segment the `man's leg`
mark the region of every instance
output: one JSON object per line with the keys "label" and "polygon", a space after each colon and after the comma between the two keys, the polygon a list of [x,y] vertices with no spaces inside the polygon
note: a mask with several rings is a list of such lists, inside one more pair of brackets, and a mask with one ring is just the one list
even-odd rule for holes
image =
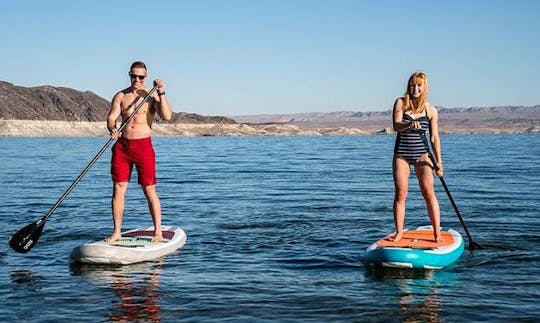
{"label": "man's leg", "polygon": [[142,188],[147,200],[150,213],[151,213],[154,225],[154,235],[153,242],[159,242],[163,239],[162,235],[161,226],[161,209],[160,200],[157,194],[155,185],[151,185],[147,186],[142,186]]}
{"label": "man's leg", "polygon": [[113,192],[111,201],[114,229],[113,233],[107,240],[111,242],[121,239],[121,232],[122,220],[125,207],[125,196],[128,186],[128,182],[117,182],[113,184]]}

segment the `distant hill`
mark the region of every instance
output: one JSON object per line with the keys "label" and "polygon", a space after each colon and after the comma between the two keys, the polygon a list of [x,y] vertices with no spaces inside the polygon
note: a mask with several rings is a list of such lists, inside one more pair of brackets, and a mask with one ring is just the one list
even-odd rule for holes
{"label": "distant hill", "polygon": [[[84,92],[64,87],[55,87],[47,85],[34,87],[27,87],[17,86],[7,82],[0,81],[0,120],[39,120],[43,121],[47,120],[64,121],[85,121],[96,122],[105,121],[110,107],[110,102],[89,91]],[[225,117],[204,116],[191,113],[180,112],[173,114],[173,123],[179,123],[200,124],[205,123],[236,124],[235,120]]]}
{"label": "distant hill", "polygon": [[[440,131],[444,133],[502,133],[525,132],[538,132],[540,128],[540,105],[526,107],[521,106],[481,107],[457,108],[449,108],[437,107],[439,114],[439,123]],[[392,111],[370,112],[338,111],[337,112],[319,113],[275,114],[231,116],[239,122],[255,124],[284,123],[298,126],[302,128],[331,127],[343,127],[356,128],[373,133],[392,132]]]}
{"label": "distant hill", "polygon": [[4,119],[23,120],[54,120],[77,121],[102,121],[106,119],[110,106],[108,101],[89,91],[83,92],[68,88],[47,86],[27,87],[16,86],[7,82],[0,81],[0,118]]}
{"label": "distant hill", "polygon": [[[85,92],[63,87],[55,87],[47,85],[34,87],[23,87],[0,81],[0,120],[21,120],[83,122],[105,122],[111,103],[90,91]],[[174,113],[172,121],[166,124],[197,124],[232,125],[240,123],[259,129],[264,129],[266,134],[271,134],[273,128],[275,133],[338,133],[392,133],[392,111],[369,112],[337,111],[338,112],[256,115],[249,115],[228,117],[224,116],[207,116],[184,112]],[[507,133],[540,132],[540,105],[526,107],[518,106],[451,108],[438,107],[441,133]],[[248,128],[243,128],[241,132]]]}

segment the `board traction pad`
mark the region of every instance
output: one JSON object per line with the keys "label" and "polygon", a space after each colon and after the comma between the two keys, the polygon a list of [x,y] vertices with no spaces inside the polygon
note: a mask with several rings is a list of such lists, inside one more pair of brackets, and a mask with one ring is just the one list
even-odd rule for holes
{"label": "board traction pad", "polygon": [[447,231],[441,231],[441,241],[438,242],[434,241],[434,236],[432,230],[408,230],[404,232],[402,239],[396,242],[391,240],[390,235],[376,242],[379,247],[415,248],[416,249],[432,249],[451,246],[454,242],[454,239],[451,233]]}
{"label": "board traction pad", "polygon": [[163,239],[161,242],[155,242],[151,241],[153,237],[154,231],[144,230],[146,231],[140,231],[130,232],[122,234],[122,238],[113,242],[109,242],[105,239],[91,243],[97,245],[108,245],[122,247],[142,247],[156,245],[169,242],[173,237],[175,233],[174,231],[162,231]]}

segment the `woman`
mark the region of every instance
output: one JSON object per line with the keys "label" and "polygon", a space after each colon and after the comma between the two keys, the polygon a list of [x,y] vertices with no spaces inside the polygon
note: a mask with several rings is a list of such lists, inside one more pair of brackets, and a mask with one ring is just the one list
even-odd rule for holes
{"label": "woman", "polygon": [[[438,113],[435,107],[427,102],[428,81],[426,75],[420,71],[411,75],[408,81],[405,96],[397,99],[394,104],[393,115],[393,129],[397,132],[397,136],[394,149],[393,166],[393,175],[395,187],[395,194],[393,206],[394,219],[396,231],[392,238],[396,242],[402,238],[409,178],[411,165],[413,165],[422,195],[426,203],[427,210],[432,226],[435,241],[440,241],[441,237],[440,230],[440,213],[439,204],[434,189],[434,182],[433,169],[436,169],[437,175],[442,177],[443,169],[441,155],[441,147],[438,129]],[[422,136],[429,135],[437,167],[433,165],[429,157],[427,148]]]}

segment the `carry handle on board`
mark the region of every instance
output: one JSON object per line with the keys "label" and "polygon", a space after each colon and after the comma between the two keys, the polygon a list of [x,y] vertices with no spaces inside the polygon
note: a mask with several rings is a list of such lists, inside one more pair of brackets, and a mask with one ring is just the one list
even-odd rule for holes
{"label": "carry handle on board", "polygon": [[[88,172],[115,139],[110,138],[73,182],[58,199],[56,202],[43,217],[32,223],[24,227],[11,236],[9,243],[10,247],[15,251],[21,253],[28,253],[38,241],[41,235],[44,226],[47,220]],[[118,130],[120,133],[134,117],[136,113],[140,110],[143,105],[152,95],[157,90],[157,86],[154,86],[137,106],[127,119],[123,121]]]}
{"label": "carry handle on board", "polygon": [[[454,200],[442,175],[438,176],[454,209],[467,236],[469,241],[468,249],[471,250],[479,249],[483,249],[479,244],[473,241],[472,237],[469,232],[461,215]],[[439,169],[437,165],[436,161],[430,149],[429,144],[424,131],[420,130],[419,132],[425,146],[430,159],[432,161],[434,170],[436,171]]]}

